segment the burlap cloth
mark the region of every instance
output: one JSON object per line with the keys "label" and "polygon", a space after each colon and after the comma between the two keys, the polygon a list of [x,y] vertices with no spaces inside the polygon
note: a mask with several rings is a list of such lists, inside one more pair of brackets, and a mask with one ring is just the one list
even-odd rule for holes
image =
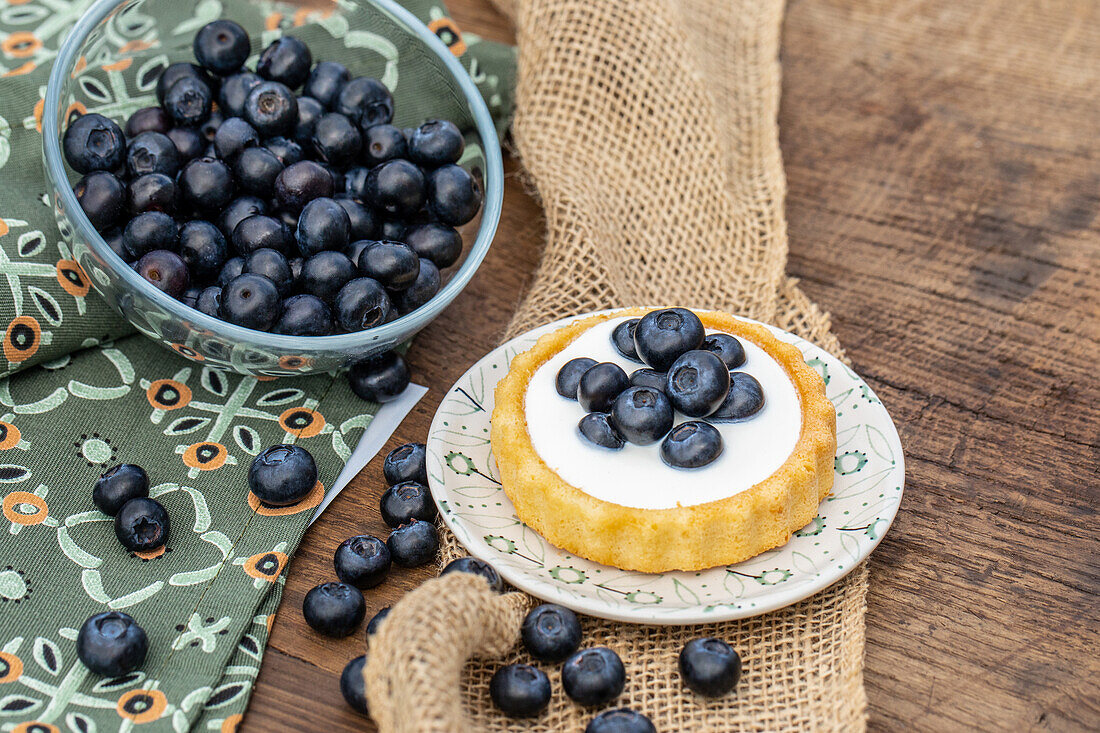
{"label": "burlap cloth", "polygon": [[[497,0],[515,21],[520,56],[514,139],[531,184],[544,205],[547,227],[546,247],[532,287],[507,329],[508,337],[559,317],[612,306],[674,304],[723,309],[777,324],[841,355],[827,319],[784,273],[787,245],[783,205],[785,185],[776,124],[780,76],[778,53],[783,0]],[[745,620],[693,627],[638,626],[584,617],[585,645],[608,645],[622,656],[629,677],[617,703],[646,713],[660,731],[747,730],[863,730],[866,701],[862,678],[867,571],[863,564],[843,581],[807,600],[777,612]],[[494,708],[488,694],[488,679],[502,663],[529,660],[516,643],[520,619],[533,600],[519,592],[494,597],[477,578],[449,576],[428,582],[399,602],[370,645],[366,675],[371,714],[382,731],[580,731],[595,712],[575,705],[562,693],[557,666],[543,665],[556,689],[548,711],[534,720],[511,721]],[[742,655],[745,671],[735,694],[707,701],[683,689],[675,661],[684,642],[704,634],[727,639]],[[443,562],[463,553],[452,535],[444,530]]]}

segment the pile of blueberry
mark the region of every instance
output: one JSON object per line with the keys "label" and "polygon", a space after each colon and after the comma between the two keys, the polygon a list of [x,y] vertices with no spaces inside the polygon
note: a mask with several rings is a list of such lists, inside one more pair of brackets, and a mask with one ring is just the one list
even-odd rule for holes
{"label": "pile of blueberry", "polygon": [[80,116],[66,127],[62,147],[69,166],[85,176],[73,187],[80,206],[111,248],[155,287],[206,314],[251,329],[298,336],[319,336],[370,329],[425,305],[441,288],[440,270],[457,263],[464,245],[456,227],[471,221],[481,206],[480,182],[457,163],[465,147],[462,132],[450,121],[430,120],[412,130],[392,126],[394,101],[388,89],[375,78],[355,77],[340,63],[325,60],[313,66],[311,50],[298,39],[284,35],[261,52],[254,72],[243,68],[251,48],[246,30],[230,20],[216,20],[199,29],[192,44],[197,64],[173,63],[161,73],[155,89],[160,106],[139,109],[126,121],[125,132],[112,119],[93,113]]}
{"label": "pile of blueberry", "polygon": [[[576,703],[588,707],[605,705],[617,698],[625,688],[626,674],[621,658],[608,647],[581,648],[582,631],[578,618],[571,610],[555,604],[542,604],[528,613],[522,625],[521,633],[524,647],[538,661],[561,664],[561,682],[566,695]],[[728,693],[736,686],[741,674],[741,661],[737,652],[725,642],[714,638],[694,639],[684,647],[679,658],[680,674],[686,686],[703,696],[719,696]],[[552,693],[550,679],[541,669],[529,664],[509,664],[497,670],[490,681],[490,695],[495,704],[510,717],[526,717],[538,715],[548,706]],[[586,733],[655,733],[655,727],[645,715],[627,708],[606,710],[593,718],[586,727]]]}
{"label": "pile of blueberry", "polygon": [[[698,468],[713,462],[724,450],[720,432],[710,423],[741,421],[754,415],[765,405],[761,384],[749,374],[735,370],[746,362],[745,348],[735,337],[720,333],[707,335],[698,316],[684,308],[671,308],[650,312],[641,318],[624,321],[613,330],[611,341],[617,352],[630,361],[647,365],[628,374],[617,364],[583,357],[570,360],[557,373],[556,390],[562,397],[577,400],[586,413],[577,426],[582,437],[600,447],[618,451],[628,442],[641,446],[660,442],[660,456],[666,464],[681,468]],[[676,413],[695,418],[677,424]]]}

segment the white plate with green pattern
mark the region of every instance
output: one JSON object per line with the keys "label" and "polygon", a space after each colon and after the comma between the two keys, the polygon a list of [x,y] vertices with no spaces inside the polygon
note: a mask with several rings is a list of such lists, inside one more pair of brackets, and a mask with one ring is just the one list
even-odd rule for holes
{"label": "white plate with green pattern", "polygon": [[507,371],[512,358],[531,347],[540,336],[575,319],[564,319],[518,336],[488,354],[467,371],[445,396],[434,418],[426,447],[431,491],[446,524],[471,554],[492,564],[509,583],[537,597],[594,616],[636,623],[693,624],[748,617],[782,608],[810,596],[840,580],[871,553],[893,521],[901,499],[904,481],[903,455],[897,431],[885,408],[865,382],[834,356],[794,335],[768,325],[778,339],[794,344],[826,381],[828,396],[837,409],[837,448],[833,494],[821,503],[818,516],[785,545],[738,564],[696,572],[638,573],[591,562],[555,547],[519,519],[497,479],[498,471],[489,440],[495,386]]}

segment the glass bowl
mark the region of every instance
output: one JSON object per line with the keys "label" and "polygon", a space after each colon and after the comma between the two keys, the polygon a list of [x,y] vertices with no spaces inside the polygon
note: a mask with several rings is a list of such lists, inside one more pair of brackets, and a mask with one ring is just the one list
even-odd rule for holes
{"label": "glass bowl", "polygon": [[[390,0],[337,0],[322,6],[236,0],[200,4],[174,0],[98,0],[79,20],[60,49],[48,82],[42,117],[44,163],[58,226],[94,288],[141,333],[191,360],[250,374],[278,376],[332,371],[405,342],[439,314],[468,283],[486,255],[499,220],[503,186],[501,155],[493,121],[474,83],[448,47],[416,17]],[[481,213],[463,228],[464,258],[443,273],[444,285],[426,305],[387,324],[365,331],[320,337],[296,337],[246,329],[205,315],[153,287],[115,254],[85,216],[71,188],[80,177],[64,163],[60,143],[66,124],[79,114],[96,111],[121,123],[136,109],[156,104],[155,85],[159,71],[174,61],[194,62],[191,45],[195,31],[218,16],[236,20],[250,33],[253,54],[246,65],[253,69],[256,55],[274,39],[288,32],[310,45],[315,61],[335,60],[345,64],[353,75],[380,78],[395,95],[395,126],[414,126],[431,117],[453,120],[467,137],[461,164],[481,180],[484,193]]]}

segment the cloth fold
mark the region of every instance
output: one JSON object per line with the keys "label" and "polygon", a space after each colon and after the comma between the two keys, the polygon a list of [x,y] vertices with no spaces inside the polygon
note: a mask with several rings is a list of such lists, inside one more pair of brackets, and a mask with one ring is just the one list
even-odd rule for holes
{"label": "cloth fold", "polygon": [[[496,0],[516,23],[519,58],[514,139],[530,182],[546,211],[547,241],[534,282],[507,329],[506,338],[561,317],[614,306],[682,305],[721,309],[778,324],[840,356],[840,346],[828,330],[829,320],[784,273],[788,241],[783,210],[785,182],[778,142],[779,50],[783,0],[635,0],[629,3],[577,0]],[[585,646],[606,645],[619,652],[627,669],[627,689],[612,705],[631,707],[649,716],[659,731],[798,730],[863,730],[866,704],[862,675],[867,570],[863,564],[843,580],[815,596],[780,611],[748,619],[693,627],[638,626],[585,617]],[[503,731],[521,728],[494,708],[488,693],[490,676],[501,664],[532,660],[516,648],[499,658],[468,663],[461,707],[407,707],[384,687],[368,691],[381,731]],[[702,700],[682,687],[675,660],[686,641],[702,636],[725,638],[741,653],[745,672],[734,695]],[[545,713],[521,724],[526,731],[580,731],[596,711],[582,709],[558,692]],[[431,628],[404,644],[368,649],[367,684],[418,653],[413,643],[432,634]],[[392,617],[427,626],[452,624],[452,614],[427,614],[412,595],[396,605]],[[420,686],[448,686],[444,663],[421,671]],[[465,553],[445,527],[443,562]],[[403,712],[399,725],[391,713],[398,706]],[[557,670],[545,667],[557,689]]]}

